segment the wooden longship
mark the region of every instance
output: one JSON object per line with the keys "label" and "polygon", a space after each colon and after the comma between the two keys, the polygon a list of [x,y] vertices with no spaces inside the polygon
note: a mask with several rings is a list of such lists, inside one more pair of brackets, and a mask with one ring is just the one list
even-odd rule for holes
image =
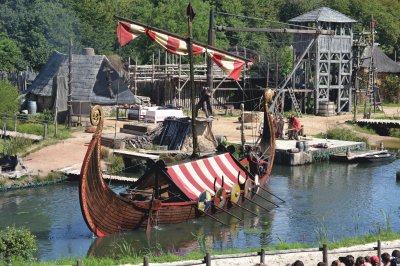
{"label": "wooden longship", "polygon": [[166,166],[162,161],[154,162],[146,173],[138,179],[124,195],[117,195],[105,184],[100,167],[101,137],[103,122],[101,108],[95,106],[91,116],[92,120],[97,123],[97,129],[92,138],[82,165],[79,190],[80,194],[80,203],[83,216],[90,230],[100,237],[138,228],[164,224],[178,223],[205,216],[211,216],[215,219],[214,214],[234,208],[243,201],[252,197],[258,191],[258,187],[266,184],[272,168],[274,157],[274,139],[272,119],[265,106],[263,134],[261,138],[260,149],[249,148],[239,162],[230,153],[222,153],[209,157],[172,166]]}

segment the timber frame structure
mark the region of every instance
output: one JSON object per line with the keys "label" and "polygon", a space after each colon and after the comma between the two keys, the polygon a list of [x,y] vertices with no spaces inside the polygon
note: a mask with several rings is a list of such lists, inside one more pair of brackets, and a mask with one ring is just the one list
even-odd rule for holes
{"label": "timber frame structure", "polygon": [[[295,51],[295,57],[300,59],[300,55],[306,51],[307,55],[304,60],[303,65],[298,72],[298,76],[297,80],[300,81],[307,87],[309,82],[312,87],[314,102],[314,114],[318,114],[320,103],[332,101],[336,102],[336,112],[350,112],[352,104],[352,88],[351,84],[352,70],[353,25],[356,21],[336,11],[326,7],[322,7],[292,19],[288,21],[300,26],[315,27],[321,30],[328,30],[333,33],[329,35],[323,33],[315,36],[300,34],[296,34],[294,47]],[[312,48],[307,51],[308,47],[307,45],[313,38],[315,41]],[[308,67],[306,60],[314,63]],[[311,70],[306,75],[307,69]]]}
{"label": "timber frame structure", "polygon": [[[293,48],[294,59],[292,72],[287,76],[280,75],[279,62],[267,62],[255,64],[250,71],[244,71],[239,81],[234,81],[226,78],[219,68],[210,64],[205,57],[203,63],[194,66],[196,89],[197,93],[204,87],[211,88],[213,105],[221,106],[234,103],[238,107],[240,102],[259,97],[264,88],[271,88],[276,90],[274,102],[270,110],[274,112],[282,112],[289,109],[293,109],[299,116],[306,111],[321,115],[320,105],[328,103],[334,104],[336,113],[352,111],[353,99],[353,85],[354,81],[353,72],[354,47],[353,42],[353,25],[356,21],[336,11],[326,7],[322,7],[289,20],[290,29],[274,29],[252,28],[241,29],[217,26],[213,25],[214,21],[214,13],[210,11],[209,44],[213,44],[215,31],[294,33]],[[189,107],[190,103],[187,98],[187,86],[189,79],[189,64],[182,64],[180,57],[175,55],[163,54],[159,52],[158,57],[153,54],[152,65],[140,65],[129,63],[129,76],[132,91],[136,94],[139,88],[148,87],[153,91],[152,96],[157,104],[173,104],[184,107]],[[236,47],[236,54],[249,58],[245,48],[241,48],[240,52]],[[291,108],[285,108],[286,99],[290,99]],[[253,107],[257,105],[256,100],[251,104]],[[196,102],[200,96],[196,95]],[[236,93],[236,97],[231,96]]]}

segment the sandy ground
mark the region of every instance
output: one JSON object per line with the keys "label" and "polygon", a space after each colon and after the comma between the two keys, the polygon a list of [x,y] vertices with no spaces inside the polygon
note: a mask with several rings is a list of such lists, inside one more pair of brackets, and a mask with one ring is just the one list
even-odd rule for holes
{"label": "sandy ground", "polygon": [[[80,169],[89,143],[93,134],[81,131],[72,133],[72,137],[54,145],[48,146],[30,154],[23,158],[24,165],[26,166],[29,173],[35,175],[45,176],[52,171],[67,167],[73,167]],[[115,120],[106,120],[103,132],[108,133],[114,133],[115,125]],[[123,126],[123,121],[117,121],[117,129]]]}
{"label": "sandy ground", "polygon": [[[314,252],[307,252],[271,255],[265,255],[265,265],[272,266],[283,266],[290,265],[297,260],[301,260],[305,266],[315,266],[320,262],[322,262],[322,251],[316,251]],[[370,244],[354,246],[352,247],[335,249],[328,252],[328,265],[331,265],[332,261],[336,260],[342,256],[346,256],[350,254],[356,258],[360,256],[364,257],[377,255],[377,251],[372,250],[378,243],[370,243]],[[255,257],[233,258],[211,260],[211,265],[216,266],[241,266],[260,265],[260,256]],[[394,249],[399,249],[400,245],[400,240],[383,242],[382,243],[382,253],[386,252],[391,254]],[[185,262],[163,263],[151,263],[151,265],[158,266],[171,266],[188,265],[189,260]],[[133,265],[128,264],[124,266],[138,266],[143,264]],[[192,263],[199,263],[199,261],[189,261]],[[365,251],[359,251],[361,250],[367,250]]]}
{"label": "sandy ground", "polygon": [[[353,114],[349,114],[344,114],[336,116],[327,117],[308,115],[304,115],[300,120],[304,127],[304,133],[309,136],[313,136],[319,133],[323,133],[331,128],[338,127],[349,128],[349,126],[344,123],[353,119]],[[217,116],[213,124],[213,134],[226,136],[229,141],[240,141],[240,130],[236,129],[241,125],[236,117],[223,117]],[[366,134],[357,132],[361,136],[367,136],[369,145],[378,146],[383,141],[399,141],[398,139],[394,138]],[[255,139],[252,134],[258,131],[259,123],[254,122],[245,124],[253,129],[245,130],[246,141],[253,142]],[[400,107],[384,107],[384,113],[378,113],[371,118],[385,115],[388,116],[400,116]],[[358,114],[358,119],[362,119],[362,114]],[[287,126],[285,122],[285,130]]]}
{"label": "sandy ground", "polygon": [[[51,171],[66,167],[73,166],[79,169],[87,149],[87,145],[91,138],[92,134],[81,132],[74,132],[72,138],[63,141],[55,145],[49,146],[30,154],[23,159],[25,165],[31,174],[45,176]],[[353,118],[352,113],[343,115],[330,117],[310,116],[304,116],[300,120],[304,126],[306,135],[314,135],[323,132],[332,127],[346,127],[345,122]],[[228,141],[240,141],[240,124],[237,117],[216,116],[213,125],[213,131],[215,135],[219,135],[226,136]],[[114,133],[116,127],[118,133],[120,128],[126,121],[119,121],[116,123],[115,119],[110,119],[105,122],[104,133]],[[257,134],[259,123],[247,123],[250,128],[245,130],[246,141],[251,142],[257,140],[252,136]],[[381,141],[391,139],[386,137],[367,135],[369,139],[369,143],[373,145],[378,145]],[[400,115],[400,108],[397,107],[384,109],[386,115]],[[361,136],[366,134],[359,133]],[[377,114],[378,116],[384,114]]]}

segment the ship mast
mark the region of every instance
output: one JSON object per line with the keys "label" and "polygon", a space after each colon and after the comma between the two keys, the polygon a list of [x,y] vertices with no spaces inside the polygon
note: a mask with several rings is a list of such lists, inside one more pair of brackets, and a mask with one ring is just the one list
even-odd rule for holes
{"label": "ship mast", "polygon": [[196,114],[195,109],[196,111],[195,98],[195,93],[194,74],[193,59],[192,34],[192,22],[195,15],[192,8],[191,2],[190,0],[188,5],[186,14],[188,18],[188,36],[187,40],[189,59],[190,76],[190,80],[189,85],[191,93],[191,127],[192,131],[193,151],[191,157],[194,159],[199,157],[199,152],[197,136],[196,127]]}

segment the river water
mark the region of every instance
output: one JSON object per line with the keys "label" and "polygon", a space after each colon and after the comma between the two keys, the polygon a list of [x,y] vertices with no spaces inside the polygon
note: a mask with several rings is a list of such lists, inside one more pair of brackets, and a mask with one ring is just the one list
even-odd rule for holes
{"label": "river water", "polygon": [[[276,244],[282,241],[315,244],[321,239],[336,240],[347,237],[377,232],[390,225],[392,230],[400,232],[400,183],[396,183],[395,173],[400,167],[400,159],[388,164],[343,164],[327,162],[295,167],[275,166],[269,182],[269,190],[285,200],[279,207],[268,212],[249,202],[244,206],[260,214],[256,216],[240,209],[235,209],[233,213],[243,218],[242,222],[226,214],[218,214],[218,218],[229,226],[223,226],[208,217],[184,223],[153,228],[150,242],[146,238],[144,230],[134,231],[100,239],[94,238],[84,222],[80,210],[77,182],[70,182],[44,187],[4,192],[0,194],[0,227],[13,226],[23,226],[30,229],[37,237],[39,246],[38,259],[43,261],[67,257],[81,257],[89,254],[101,256],[123,252],[126,243],[138,250],[154,249],[180,253],[196,250],[206,247],[217,250],[257,248],[261,246]],[[255,201],[265,207],[272,209],[273,205],[256,196]],[[110,184],[117,191],[124,189],[120,185]],[[262,196],[273,199],[269,194],[263,192]]]}

